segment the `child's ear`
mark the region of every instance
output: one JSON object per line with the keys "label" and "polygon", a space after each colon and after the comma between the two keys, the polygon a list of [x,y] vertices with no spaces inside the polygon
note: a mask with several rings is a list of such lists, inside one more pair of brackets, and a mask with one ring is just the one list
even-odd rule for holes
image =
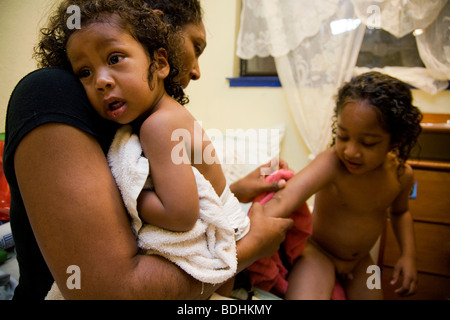
{"label": "child's ear", "polygon": [[399,154],[399,143],[391,143],[390,148],[390,152],[396,155],[397,157]]}
{"label": "child's ear", "polygon": [[165,79],[169,74],[170,70],[170,66],[168,60],[168,55],[166,50],[162,48],[160,48],[155,52],[154,57],[155,55],[156,68],[155,73],[159,79]]}

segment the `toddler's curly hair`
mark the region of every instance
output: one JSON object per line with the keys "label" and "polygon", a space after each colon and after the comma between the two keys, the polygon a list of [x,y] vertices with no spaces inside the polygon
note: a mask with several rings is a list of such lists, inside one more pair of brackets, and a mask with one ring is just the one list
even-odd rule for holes
{"label": "toddler's curly hair", "polygon": [[174,80],[180,69],[180,54],[176,49],[180,47],[183,38],[180,30],[163,21],[163,13],[150,9],[144,1],[140,0],[63,0],[50,18],[47,27],[41,29],[41,39],[34,49],[34,56],[38,62],[38,67],[61,67],[71,71],[72,69],[66,53],[66,46],[70,36],[78,29],[69,27],[68,21],[74,13],[67,9],[73,5],[80,9],[80,16],[81,28],[94,22],[109,22],[112,15],[117,15],[120,19],[121,27],[139,41],[149,53],[151,61],[149,69],[149,84],[153,77],[155,60],[154,53],[161,48],[167,50],[169,63],[171,67],[169,74],[164,81],[166,92],[184,106],[189,101],[180,83]]}
{"label": "toddler's curly hair", "polygon": [[412,94],[408,85],[400,80],[385,74],[378,72],[367,72],[354,78],[343,86],[338,92],[335,112],[333,117],[332,136],[332,145],[336,143],[337,116],[349,101],[365,101],[378,110],[379,123],[391,136],[391,144],[392,150],[396,153],[400,163],[400,168],[404,165],[417,141],[422,129],[420,125],[423,116],[419,108],[412,104]]}

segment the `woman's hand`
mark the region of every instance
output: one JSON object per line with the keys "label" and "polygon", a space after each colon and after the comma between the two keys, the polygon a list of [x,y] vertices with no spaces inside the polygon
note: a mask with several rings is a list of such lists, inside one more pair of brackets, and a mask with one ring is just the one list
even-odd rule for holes
{"label": "woman's hand", "polygon": [[254,203],[252,206],[250,216],[250,232],[237,243],[238,257],[239,264],[238,267],[238,273],[260,258],[269,257],[273,255],[279,248],[280,244],[284,241],[286,233],[293,225],[293,219],[268,217],[264,215],[262,205],[258,203]]}
{"label": "woman's hand", "polygon": [[279,161],[271,161],[260,166],[246,176],[230,185],[230,189],[240,202],[245,203],[251,202],[257,196],[266,192],[275,192],[281,189],[286,185],[286,181],[284,179],[274,182],[266,182],[265,177],[271,173],[279,169],[288,169],[287,163],[280,158]]}

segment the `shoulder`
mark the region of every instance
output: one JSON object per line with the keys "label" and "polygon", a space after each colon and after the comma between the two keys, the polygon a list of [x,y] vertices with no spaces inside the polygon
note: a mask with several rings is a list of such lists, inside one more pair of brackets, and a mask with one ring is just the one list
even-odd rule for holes
{"label": "shoulder", "polygon": [[327,161],[335,162],[339,162],[339,159],[336,150],[337,149],[333,146],[320,153],[317,157],[320,157],[326,160]]}
{"label": "shoulder", "polygon": [[392,171],[392,173],[396,175],[399,182],[402,188],[402,189],[409,188],[413,185],[414,181],[414,176],[412,167],[407,163],[401,164],[395,154],[388,153],[387,157],[388,171]]}
{"label": "shoulder", "polygon": [[96,137],[105,149],[109,146],[110,141],[116,127],[113,123],[99,117],[91,106],[84,90],[78,78],[68,71],[60,68],[43,68],[34,71],[25,76],[16,86],[9,100],[6,119],[6,131],[10,143],[8,147],[15,148],[21,140],[27,133],[44,124],[51,122],[57,122],[76,127]]}
{"label": "shoulder", "polygon": [[339,158],[334,147],[332,147],[317,155],[306,168],[314,176],[321,180],[329,182],[334,180],[343,173],[342,166]]}
{"label": "shoulder", "polygon": [[77,109],[90,110],[91,108],[83,89],[77,78],[68,71],[58,68],[44,68],[33,71],[21,79],[13,91],[9,100],[7,114],[7,130],[12,131],[17,131],[18,127],[24,127],[28,126],[32,127],[40,125],[51,120],[56,121],[66,115],[75,114],[79,113]]}
{"label": "shoulder", "polygon": [[403,167],[399,169],[399,181],[402,188],[403,189],[408,189],[408,190],[413,186],[414,182],[414,175],[412,167],[409,164],[405,163]]}
{"label": "shoulder", "polygon": [[23,78],[40,78],[44,77],[51,80],[51,79],[55,78],[62,79],[77,79],[73,74],[72,72],[63,68],[57,67],[45,67],[47,68],[43,68],[37,69],[31,72],[26,76]]}
{"label": "shoulder", "polygon": [[43,68],[35,70],[24,76],[19,82],[16,87],[16,89],[19,88],[32,86],[35,89],[37,85],[39,88],[43,88],[50,87],[56,85],[59,87],[66,84],[75,84],[80,86],[78,79],[69,71],[61,68],[53,67]]}
{"label": "shoulder", "polygon": [[28,103],[34,105],[45,103],[46,105],[38,107],[50,106],[56,103],[60,110],[62,109],[61,105],[62,101],[66,104],[80,104],[89,105],[88,101],[83,88],[79,80],[70,72],[64,69],[58,68],[43,68],[34,71],[22,78],[16,86],[10,98],[10,104],[21,103]]}
{"label": "shoulder", "polygon": [[150,134],[154,137],[163,135],[164,136],[171,135],[179,131],[186,130],[190,132],[193,124],[195,120],[191,114],[181,105],[175,101],[168,100],[164,106],[160,107],[144,120],[140,130],[140,134],[146,136]]}
{"label": "shoulder", "polygon": [[336,170],[336,173],[342,167],[341,162],[337,154],[335,147],[332,147],[320,153],[311,163],[318,163],[326,167],[326,169],[332,171]]}

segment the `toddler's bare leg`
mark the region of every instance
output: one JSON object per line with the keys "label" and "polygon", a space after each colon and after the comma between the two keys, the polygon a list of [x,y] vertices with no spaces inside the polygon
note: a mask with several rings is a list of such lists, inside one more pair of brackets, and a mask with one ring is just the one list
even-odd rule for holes
{"label": "toddler's bare leg", "polygon": [[[371,265],[375,265],[373,261],[369,254],[359,262],[356,266],[352,272],[350,277],[346,277],[346,278],[342,280],[346,291],[347,299],[352,300],[383,300],[383,294],[381,289],[369,289],[367,285],[367,281],[369,277],[373,276],[373,273],[367,273],[367,268]],[[381,279],[376,280],[381,282]]]}
{"label": "toddler's bare leg", "polygon": [[308,242],[301,257],[297,260],[290,273],[288,279],[289,284],[285,298],[287,300],[327,300],[331,299],[331,295],[335,284],[335,269],[333,264],[329,258],[313,245]]}

